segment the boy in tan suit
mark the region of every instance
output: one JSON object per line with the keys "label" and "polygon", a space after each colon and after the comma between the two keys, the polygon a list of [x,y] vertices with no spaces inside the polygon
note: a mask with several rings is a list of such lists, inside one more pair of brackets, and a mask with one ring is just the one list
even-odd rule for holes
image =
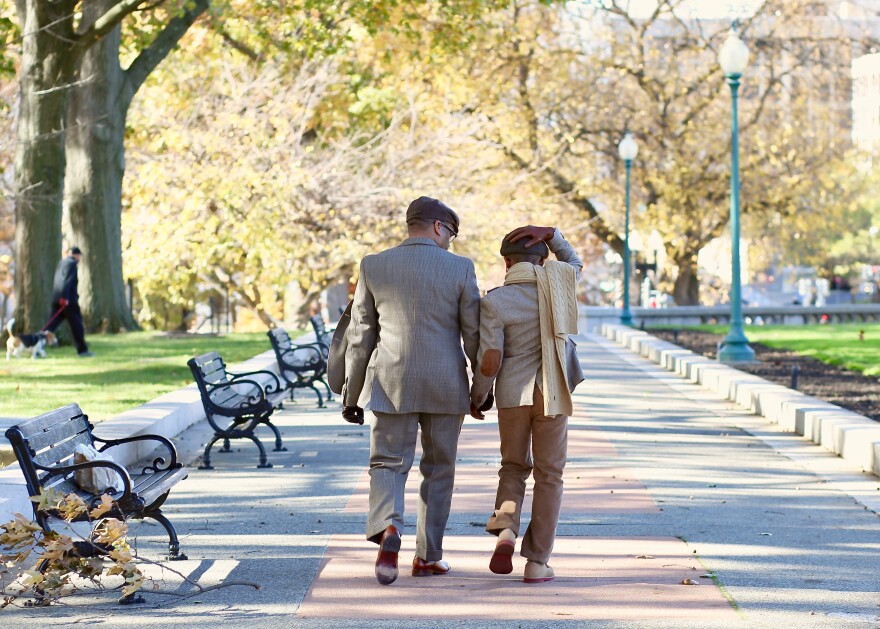
{"label": "boy in tan suit", "polygon": [[458,214],[436,199],[421,197],[410,204],[405,215],[410,237],[395,247],[363,259],[347,332],[346,375],[343,416],[349,421],[363,421],[363,407],[368,401],[373,414],[370,450],[370,490],[366,537],[380,546],[375,568],[378,582],[390,585],[398,576],[398,555],[404,520],[404,488],[414,457],[417,436],[421,428],[422,457],[419,465],[422,478],[419,496],[413,576],[428,576],[448,573],[451,567],[442,560],[442,540],[451,505],[458,437],[465,413],[469,411],[468,376],[465,356],[475,369],[479,328],[479,294],[472,260],[447,252],[459,229]]}
{"label": "boy in tan suit", "polygon": [[[554,574],[548,562],[554,543],[562,496],[562,475],[566,458],[568,417],[573,411],[567,379],[565,345],[568,335],[577,333],[576,284],[583,264],[556,228],[528,226],[513,231],[503,239],[501,250],[507,269],[504,286],[490,291],[481,302],[480,350],[471,393],[471,415],[482,418],[479,410],[494,384],[499,417],[500,444],[502,458],[494,512],[485,529],[499,538],[489,566],[492,571],[501,574],[512,573],[512,555],[520,527],[521,510],[527,478],[534,468],[535,483],[531,519],[522,542],[521,553],[527,560],[523,580],[530,583],[553,580]],[[544,262],[551,250],[559,261]]]}

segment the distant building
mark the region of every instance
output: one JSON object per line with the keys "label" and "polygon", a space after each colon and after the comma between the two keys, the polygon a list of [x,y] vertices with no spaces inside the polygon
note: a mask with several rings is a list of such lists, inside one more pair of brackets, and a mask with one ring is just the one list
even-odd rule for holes
{"label": "distant building", "polygon": [[870,157],[880,156],[880,53],[874,53],[856,58],[852,63],[852,76],[853,86],[852,99],[853,121],[852,136],[854,144],[859,151]]}

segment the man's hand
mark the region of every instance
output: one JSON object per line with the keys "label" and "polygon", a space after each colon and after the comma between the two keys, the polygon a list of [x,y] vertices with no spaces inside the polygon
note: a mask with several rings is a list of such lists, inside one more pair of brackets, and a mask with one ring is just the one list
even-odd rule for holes
{"label": "man's hand", "polygon": [[491,410],[494,404],[494,396],[491,391],[487,396],[485,400],[478,409],[479,411],[484,412]]}
{"label": "man's hand", "polygon": [[470,414],[473,418],[481,420],[485,419],[485,415],[479,410],[472,401],[470,404]]}
{"label": "man's hand", "polygon": [[342,410],[342,416],[347,422],[362,425],[364,422],[364,410],[357,406],[344,406]]}
{"label": "man's hand", "polygon": [[543,241],[548,241],[552,239],[555,233],[555,227],[541,227],[530,225],[518,228],[509,233],[504,239],[511,242],[515,242],[528,236],[529,240],[526,244],[527,248]]}

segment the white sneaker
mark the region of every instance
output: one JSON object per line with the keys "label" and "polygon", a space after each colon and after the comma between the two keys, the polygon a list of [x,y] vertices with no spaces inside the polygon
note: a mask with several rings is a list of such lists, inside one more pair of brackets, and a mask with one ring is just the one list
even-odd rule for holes
{"label": "white sneaker", "polygon": [[534,583],[547,582],[553,580],[555,575],[553,570],[549,565],[536,561],[528,560],[524,572],[524,582],[529,583]]}

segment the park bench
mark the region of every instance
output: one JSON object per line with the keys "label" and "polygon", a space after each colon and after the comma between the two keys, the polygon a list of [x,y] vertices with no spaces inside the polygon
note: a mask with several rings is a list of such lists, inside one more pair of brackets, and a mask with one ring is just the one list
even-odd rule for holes
{"label": "park bench", "polygon": [[290,393],[290,398],[293,399],[295,389],[308,388],[314,391],[318,398],[318,408],[324,408],[323,398],[315,383],[320,382],[327,390],[327,401],[331,400],[331,392],[325,378],[327,366],[327,353],[319,343],[301,344],[293,344],[287,332],[280,328],[274,328],[267,333],[276,356],[280,375],[284,380]]}
{"label": "park bench", "polygon": [[[8,429],[5,434],[12,447],[24,476],[29,496],[37,496],[45,489],[51,489],[62,494],[76,494],[92,509],[102,498],[80,488],[75,479],[77,470],[99,467],[109,468],[121,477],[124,487],[122,491],[110,490],[106,492],[114,501],[113,509],[101,517],[124,520],[150,518],[160,523],[166,529],[169,539],[169,560],[188,559],[180,552],[178,538],[174,528],[160,509],[173,486],[188,476],[178,459],[175,447],[167,438],[157,435],[143,435],[119,439],[102,439],[92,434],[93,426],[77,404],[71,404],[23,422]],[[95,442],[103,443],[98,452],[105,452],[118,445],[141,441],[154,441],[165,448],[138,474],[113,461],[97,460],[74,464],[75,449],[80,444],[95,447]],[[38,507],[37,503],[32,503],[37,523],[46,531],[50,531],[50,518],[62,518],[56,509]],[[80,557],[94,556],[94,547],[90,541],[75,542],[75,551]],[[89,515],[85,513],[72,521],[89,521]],[[97,526],[100,519],[92,524]]]}
{"label": "park bench", "polygon": [[321,345],[324,351],[325,359],[328,354],[332,340],[332,329],[328,329],[323,318],[320,314],[316,314],[309,319],[315,333],[317,343]]}
{"label": "park bench", "polygon": [[211,449],[218,440],[223,439],[224,445],[218,452],[224,453],[231,452],[230,439],[251,439],[259,448],[259,468],[271,468],[272,464],[268,462],[264,446],[254,433],[255,428],[261,424],[268,426],[275,435],[275,451],[285,451],[279,430],[270,420],[273,411],[287,393],[274,372],[262,370],[240,373],[228,372],[225,364],[217,352],[210,352],[190,359],[188,363],[199,390],[207,421],[214,430],[214,436],[205,447],[202,463],[198,469],[212,469],[210,458]]}

